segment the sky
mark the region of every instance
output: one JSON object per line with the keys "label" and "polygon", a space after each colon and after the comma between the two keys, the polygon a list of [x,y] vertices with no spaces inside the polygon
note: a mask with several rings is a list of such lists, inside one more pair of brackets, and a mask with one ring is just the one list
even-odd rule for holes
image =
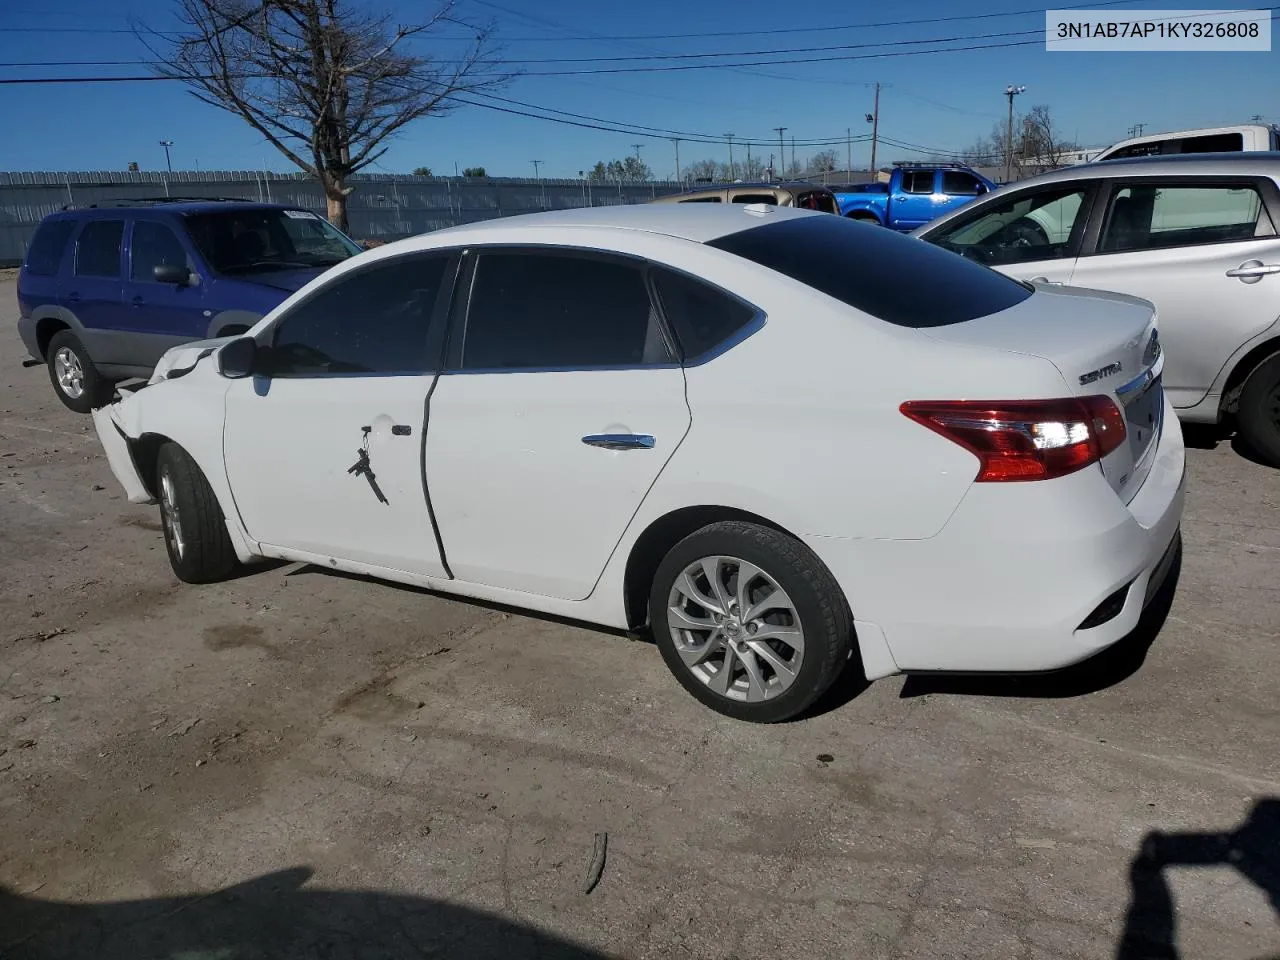
{"label": "sky", "polygon": [[[455,15],[494,25],[504,55],[520,75],[496,94],[519,103],[490,100],[491,105],[610,127],[628,126],[633,132],[589,129],[469,105],[413,123],[368,172],[406,172],[423,165],[442,175],[479,165],[495,176],[529,176],[564,177],[637,151],[660,179],[675,176],[675,148],[666,130],[689,135],[679,146],[682,166],[699,159],[728,160],[727,132],[735,134],[734,159],[742,160],[748,140],[754,156],[776,152],[779,125],[801,159],[824,147],[803,142],[844,138],[851,130],[853,167],[866,167],[875,82],[881,85],[879,133],[888,138],[941,153],[961,150],[1005,121],[1007,84],[1026,85],[1015,106],[1048,105],[1063,137],[1091,147],[1122,140],[1136,123],[1150,132],[1247,121],[1255,113],[1280,123],[1280,48],[1258,53],[1048,53],[1043,46],[1044,13],[1034,0],[914,0],[909,4],[809,0],[790,11],[776,0],[649,0],[643,4],[594,0],[458,0]],[[135,160],[143,169],[164,169],[162,140],[171,140],[173,169],[295,169],[240,118],[196,101],[180,84],[165,82],[0,85],[0,170],[118,170]],[[147,74],[147,51],[132,33],[131,23],[162,31],[174,27],[174,0],[0,0],[0,78],[75,77]],[[710,52],[742,53],[723,62],[840,56],[858,59],[690,70],[544,75],[553,72],[647,68],[716,61],[633,59]],[[438,5],[432,0],[347,0],[413,24]],[[447,59],[459,55],[462,31],[446,26],[438,39],[413,41],[413,51]],[[1209,4],[1120,0],[1106,10],[1203,9]],[[956,37],[950,45],[986,48],[903,56],[942,45],[909,42]],[[926,154],[881,144],[876,160],[919,159]],[[758,52],[840,45],[850,49],[778,54]],[[848,150],[842,141],[833,145],[843,166]],[[87,61],[123,61],[120,65],[72,65]]]}

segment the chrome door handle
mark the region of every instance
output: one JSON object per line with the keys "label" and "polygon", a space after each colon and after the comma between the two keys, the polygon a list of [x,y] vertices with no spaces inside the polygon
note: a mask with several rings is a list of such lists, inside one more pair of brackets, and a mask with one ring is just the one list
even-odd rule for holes
{"label": "chrome door handle", "polygon": [[652,435],[634,434],[601,434],[582,437],[582,442],[587,445],[612,450],[645,449],[652,449],[655,445],[655,439]]}
{"label": "chrome door handle", "polygon": [[1032,284],[1039,283],[1050,285],[1063,285],[1062,281],[1053,281],[1044,276],[1032,277],[1030,281]]}
{"label": "chrome door handle", "polygon": [[1251,260],[1242,264],[1237,268],[1226,271],[1226,276],[1239,279],[1247,283],[1257,283],[1263,276],[1280,273],[1280,264],[1264,264],[1258,260]]}

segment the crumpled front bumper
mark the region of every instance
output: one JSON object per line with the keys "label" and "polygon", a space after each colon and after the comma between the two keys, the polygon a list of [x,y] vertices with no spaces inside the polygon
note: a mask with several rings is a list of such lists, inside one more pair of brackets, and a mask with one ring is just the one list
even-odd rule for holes
{"label": "crumpled front bumper", "polygon": [[157,502],[140,473],[130,448],[130,438],[126,430],[122,407],[130,401],[130,394],[124,393],[122,399],[92,411],[93,422],[105,452],[113,474],[124,489],[128,500],[133,503],[145,504]]}

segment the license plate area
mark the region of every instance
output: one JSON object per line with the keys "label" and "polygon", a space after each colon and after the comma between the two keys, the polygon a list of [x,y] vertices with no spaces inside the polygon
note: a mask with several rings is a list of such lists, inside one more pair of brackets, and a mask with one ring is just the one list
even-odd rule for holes
{"label": "license plate area", "polygon": [[1163,392],[1161,375],[1148,373],[1117,391],[1117,395],[1121,401],[1125,418],[1129,447],[1134,463],[1137,464],[1159,434],[1162,425],[1163,409]]}

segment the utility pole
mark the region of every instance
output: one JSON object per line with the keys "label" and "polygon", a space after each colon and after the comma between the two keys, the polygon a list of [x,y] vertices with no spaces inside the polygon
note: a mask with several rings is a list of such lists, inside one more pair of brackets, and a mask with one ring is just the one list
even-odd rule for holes
{"label": "utility pole", "polygon": [[539,160],[531,160],[532,165],[534,166],[535,174],[535,179],[539,179],[539,167],[543,161]]}
{"label": "utility pole", "polygon": [[1006,87],[1005,95],[1008,99],[1008,112],[1006,146],[1006,182],[1011,181],[1012,177],[1012,163],[1013,159],[1012,144],[1013,101],[1015,96],[1025,92],[1026,86],[1016,86],[1011,84]]}
{"label": "utility pole", "polygon": [[1136,123],[1128,129],[1127,136],[1130,137],[1141,136],[1146,125],[1145,123]]}
{"label": "utility pole", "polygon": [[793,135],[791,139],[791,165],[790,169],[794,172],[797,168],[795,149],[795,139]]}
{"label": "utility pole", "polygon": [[852,179],[851,148],[851,128],[847,127],[846,131],[847,147],[847,158],[846,173],[848,179]]}
{"label": "utility pole", "polygon": [[1251,122],[1256,123],[1262,122],[1264,118],[1263,115],[1256,113],[1250,117]]}
{"label": "utility pole", "polygon": [[728,143],[729,167],[729,172],[728,179],[731,183],[735,178],[735,167],[733,157],[733,145],[734,133],[727,133],[723,135],[726,139]]}
{"label": "utility pole", "polygon": [[746,167],[744,171],[744,178],[753,179],[751,153],[751,144],[749,140],[746,145],[747,155]]}
{"label": "utility pole", "polygon": [[641,158],[640,150],[641,151],[642,144],[638,143],[632,144],[635,151],[635,155],[638,162]]}
{"label": "utility pole", "polygon": [[168,172],[172,174],[172,169],[170,157],[170,148],[174,145],[174,141],[170,140],[160,140],[159,143],[164,149],[166,158],[166,164]]}
{"label": "utility pole", "polygon": [[672,138],[675,148],[676,179],[678,182],[682,180],[680,167],[679,148],[680,138]]}
{"label": "utility pole", "polygon": [[[783,134],[788,129],[785,127],[772,128],[778,133],[779,139],[779,166],[785,167],[785,150],[783,138]],[[772,157],[771,158],[771,170],[773,166]],[[776,179],[781,180],[781,175]]]}
{"label": "utility pole", "polygon": [[872,129],[870,163],[872,179],[874,183],[878,178],[878,172],[876,162],[876,158],[878,135],[878,106],[881,83],[876,81],[875,86],[873,112],[865,115],[866,122],[872,123]]}

